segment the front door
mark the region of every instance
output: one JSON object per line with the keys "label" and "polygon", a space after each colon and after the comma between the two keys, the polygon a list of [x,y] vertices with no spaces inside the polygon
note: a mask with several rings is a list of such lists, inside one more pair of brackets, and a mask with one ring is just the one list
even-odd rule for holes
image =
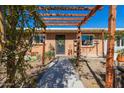
{"label": "front door", "polygon": [[56,35],[56,54],[65,54],[65,35]]}

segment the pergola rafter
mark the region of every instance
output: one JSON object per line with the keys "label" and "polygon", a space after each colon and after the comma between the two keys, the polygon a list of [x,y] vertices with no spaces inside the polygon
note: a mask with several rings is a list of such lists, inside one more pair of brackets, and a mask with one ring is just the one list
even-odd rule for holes
{"label": "pergola rafter", "polygon": [[88,19],[96,13],[96,11],[102,9],[102,5],[98,5],[94,7],[90,12],[81,22],[81,23],[78,24],[78,26],[82,26],[80,25],[85,24]]}
{"label": "pergola rafter", "polygon": [[[62,10],[66,11],[71,10],[76,11],[74,10],[79,11],[77,10],[87,11],[87,10],[91,13],[85,14],[81,13],[79,14],[69,13],[71,14],[67,13],[68,14],[64,13],[65,14],[61,13],[53,13],[39,14],[41,15],[44,22],[46,26],[66,26],[64,25],[69,26],[78,26],[78,27],[85,23],[88,19],[94,15],[97,10],[101,10],[102,8],[102,6],[101,5],[98,5],[94,6],[90,7],[92,6],[86,7],[87,6],[82,7],[84,6],[39,6],[39,10],[48,10],[46,11],[55,10]],[[77,21],[79,22],[75,22],[73,23],[68,21]],[[51,21],[50,23],[46,23],[46,21]],[[64,23],[60,21],[65,21]],[[67,17],[69,18],[66,18]],[[57,22],[58,21],[60,22]]]}
{"label": "pergola rafter", "polygon": [[44,21],[64,21],[62,20],[67,21],[73,21],[78,20],[79,21],[83,19],[81,18],[43,18]]}
{"label": "pergola rafter", "polygon": [[77,26],[77,24],[75,23],[46,23],[47,26],[56,26],[54,25],[61,26]]}
{"label": "pergola rafter", "polygon": [[95,7],[90,7],[76,6],[39,6],[39,9],[42,10],[91,10]]}
{"label": "pergola rafter", "polygon": [[64,16],[76,16],[74,17],[78,16],[77,17],[79,16],[84,17],[82,16],[87,16],[87,14],[53,14],[55,13],[50,14],[46,13],[48,14],[40,14],[40,16],[61,16],[59,17]]}

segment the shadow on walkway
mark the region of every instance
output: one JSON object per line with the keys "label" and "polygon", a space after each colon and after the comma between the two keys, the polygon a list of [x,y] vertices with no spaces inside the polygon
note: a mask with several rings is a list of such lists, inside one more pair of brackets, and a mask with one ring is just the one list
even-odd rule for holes
{"label": "shadow on walkway", "polygon": [[83,85],[79,80],[79,79],[75,73],[75,71],[72,65],[68,59],[66,58],[59,58],[56,63],[52,66],[46,71],[45,72],[42,76],[39,77],[38,83],[38,87],[45,88],[57,88],[72,87],[83,87]]}

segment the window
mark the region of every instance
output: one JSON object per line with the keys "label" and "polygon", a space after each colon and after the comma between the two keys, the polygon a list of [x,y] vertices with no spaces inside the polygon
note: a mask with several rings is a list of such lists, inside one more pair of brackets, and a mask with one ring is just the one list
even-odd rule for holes
{"label": "window", "polygon": [[124,38],[122,38],[121,42],[121,46],[124,46]]}
{"label": "window", "polygon": [[34,38],[35,43],[43,43],[44,37],[43,35],[35,35]]}
{"label": "window", "polygon": [[120,38],[117,38],[116,45],[116,46],[120,46]]}
{"label": "window", "polygon": [[123,37],[121,38],[117,38],[116,45],[117,47],[124,46],[124,38]]}
{"label": "window", "polygon": [[82,35],[82,46],[92,46],[93,44],[93,35]]}

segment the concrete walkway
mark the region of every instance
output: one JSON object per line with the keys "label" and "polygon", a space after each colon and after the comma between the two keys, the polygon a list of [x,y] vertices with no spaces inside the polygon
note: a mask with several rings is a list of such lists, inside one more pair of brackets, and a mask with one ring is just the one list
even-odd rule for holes
{"label": "concrete walkway", "polygon": [[39,78],[38,87],[45,88],[82,88],[84,87],[82,83],[79,79],[79,78],[74,69],[72,65],[68,59],[66,58],[59,58],[53,62],[49,65],[49,69],[43,74],[41,78]]}

